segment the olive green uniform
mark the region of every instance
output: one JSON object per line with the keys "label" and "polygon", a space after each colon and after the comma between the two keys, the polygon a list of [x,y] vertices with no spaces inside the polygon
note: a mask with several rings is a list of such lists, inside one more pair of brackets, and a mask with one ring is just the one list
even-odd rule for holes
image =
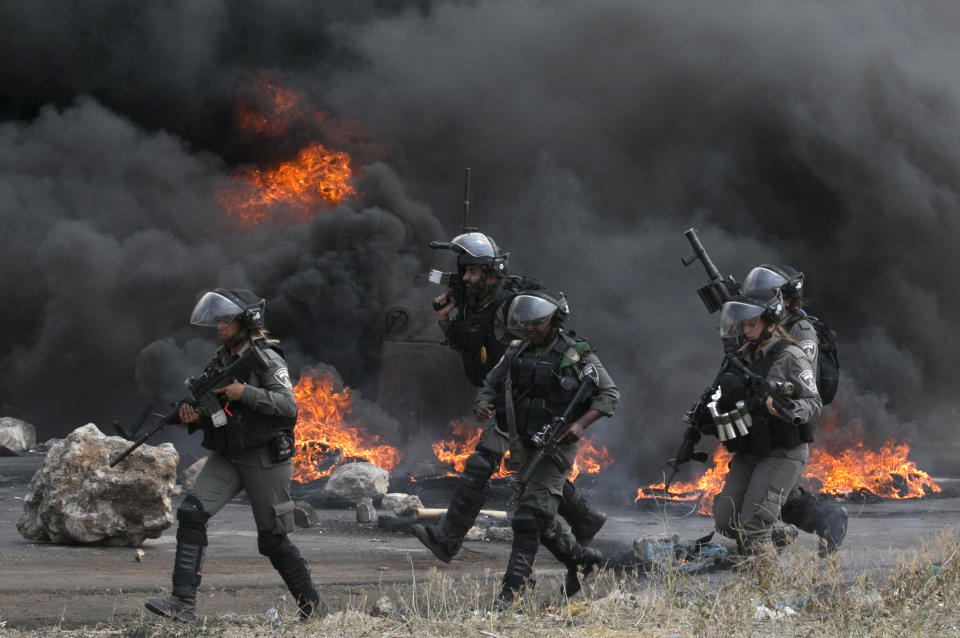
{"label": "olive green uniform", "polygon": [[[771,526],[780,518],[781,508],[797,482],[809,456],[808,441],[788,447],[775,447],[760,455],[749,450],[736,452],[731,461],[724,486],[715,503],[714,516],[718,530],[727,537],[740,539],[747,551],[770,539]],[[772,364],[767,375],[768,380],[793,383],[793,411],[802,423],[813,423],[819,415],[822,405],[811,364],[803,350],[791,344],[781,351]],[[774,338],[758,352],[750,343],[740,349],[739,355],[748,365],[755,362],[768,352],[780,339]],[[781,427],[792,427],[781,420]]]}

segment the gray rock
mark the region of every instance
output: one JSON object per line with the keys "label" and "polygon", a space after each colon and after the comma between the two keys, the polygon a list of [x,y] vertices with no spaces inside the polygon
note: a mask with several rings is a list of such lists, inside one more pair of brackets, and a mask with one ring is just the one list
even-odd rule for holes
{"label": "gray rock", "polygon": [[497,542],[513,542],[513,532],[511,527],[491,527],[486,530],[486,540]]}
{"label": "gray rock", "polygon": [[202,457],[181,472],[179,481],[185,491],[188,492],[192,491],[194,485],[197,477],[205,465],[209,457]]}
{"label": "gray rock", "polygon": [[370,615],[377,617],[391,616],[395,614],[396,610],[395,604],[393,602],[389,597],[383,596],[375,602],[370,611]]}
{"label": "gray rock", "polygon": [[361,523],[369,523],[376,524],[377,522],[378,515],[371,498],[364,498],[356,504],[356,511],[357,521]]}
{"label": "gray rock", "polygon": [[365,498],[379,498],[387,493],[389,475],[387,471],[367,462],[361,462],[340,466],[333,473],[323,489],[324,496],[331,501],[335,502],[356,503]]}
{"label": "gray rock", "polygon": [[46,540],[62,543],[139,547],[146,538],[156,538],[174,522],[171,501],[178,459],[177,451],[168,442],[157,446],[144,445],[113,469],[108,466],[109,460],[127,447],[130,442],[120,437],[106,436],[93,424],[86,424],[51,446],[44,464],[33,476],[24,499],[24,511],[17,523],[17,530],[28,540]]}
{"label": "gray rock", "polygon": [[1,417],[0,422],[0,456],[18,456],[37,447],[36,430],[32,425],[24,421],[11,417]]}
{"label": "gray rock", "polygon": [[472,526],[467,532],[464,537],[464,540],[469,541],[481,541],[485,539],[485,530],[480,528],[476,526]]}
{"label": "gray rock", "polygon": [[383,497],[382,504],[382,508],[392,511],[395,515],[403,517],[408,517],[416,515],[417,510],[422,509],[424,506],[419,496],[402,493],[388,493]]}
{"label": "gray rock", "polygon": [[295,506],[294,513],[295,525],[300,528],[309,528],[314,527],[319,524],[319,518],[314,509],[307,501],[302,500],[293,501]]}

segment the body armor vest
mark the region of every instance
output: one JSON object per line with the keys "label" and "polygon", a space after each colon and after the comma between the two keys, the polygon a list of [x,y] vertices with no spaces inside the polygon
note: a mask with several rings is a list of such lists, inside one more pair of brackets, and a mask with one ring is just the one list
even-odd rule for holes
{"label": "body armor vest", "polygon": [[[552,418],[563,414],[576,393],[579,384],[574,365],[562,366],[565,353],[578,342],[561,332],[551,349],[538,355],[528,351],[520,351],[514,356],[508,352],[517,432],[520,439],[526,443],[530,437]],[[501,392],[496,399],[497,423],[501,431],[507,431],[505,415],[506,397]],[[571,422],[582,415],[590,405],[589,397],[582,405],[574,409],[570,418]]]}
{"label": "body armor vest", "polygon": [[[277,434],[286,434],[292,437],[297,418],[275,415],[267,415],[260,413],[237,402],[229,402],[227,409],[231,412],[227,424],[221,427],[213,427],[206,418],[203,428],[202,447],[213,451],[230,452],[239,452],[268,444]],[[254,344],[249,347],[270,348],[282,355],[282,351],[272,344]],[[208,368],[222,366],[217,358],[208,365]],[[238,381],[248,382],[249,378]]]}
{"label": "body armor vest", "polygon": [[[767,454],[771,449],[779,447],[790,448],[805,442],[800,435],[800,427],[769,414],[764,401],[752,400],[750,412],[752,420],[752,427],[746,436],[733,438],[722,443],[729,452],[749,452],[755,454]],[[774,362],[790,343],[782,339],[770,347],[766,354],[756,361],[748,365],[751,371],[760,376],[766,378]]]}
{"label": "body armor vest", "polygon": [[451,322],[448,338],[450,346],[460,353],[466,375],[470,382],[477,387],[481,387],[487,374],[494,367],[504,353],[506,346],[497,339],[494,328],[496,321],[496,314],[504,301],[515,293],[504,290],[498,290],[491,301],[482,308],[476,308],[469,301],[461,306],[458,317]]}

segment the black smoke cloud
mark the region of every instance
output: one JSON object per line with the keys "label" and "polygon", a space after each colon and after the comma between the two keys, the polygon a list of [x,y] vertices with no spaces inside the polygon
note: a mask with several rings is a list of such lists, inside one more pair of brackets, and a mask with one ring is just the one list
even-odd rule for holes
{"label": "black smoke cloud", "polygon": [[[679,432],[678,417],[711,378],[720,355],[714,325],[694,294],[705,274],[678,262],[689,251],[681,231],[695,225],[720,268],[741,278],[756,262],[790,263],[806,272],[814,309],[841,333],[844,381],[833,415],[842,425],[862,419],[873,440],[896,434],[932,443],[954,443],[952,397],[958,347],[951,320],[960,309],[951,288],[960,166],[957,7],[947,2],[770,5],[756,0],[721,6],[703,2],[642,3],[608,0],[602,2],[340,3],[170,3],[135,9],[123,2],[57,8],[33,3],[3,7],[0,51],[22,63],[1,69],[0,187],[6,327],[2,370],[5,400],[27,413],[76,421],[76,411],[102,416],[116,393],[132,389],[131,361],[174,361],[197,334],[181,327],[196,293],[212,285],[248,285],[271,297],[269,324],[302,365],[322,360],[335,365],[349,385],[372,377],[383,310],[423,297],[414,279],[429,264],[424,242],[456,232],[463,165],[474,168],[473,221],[511,251],[513,270],[537,275],[571,297],[571,325],[594,343],[621,387],[624,401],[614,421],[597,425],[599,441],[633,453],[619,453],[617,467],[629,471],[667,456]],[[229,117],[238,88],[266,71],[339,116],[357,120],[392,151],[388,163],[366,169],[360,199],[306,225],[225,231],[213,196],[233,167],[271,154],[268,146],[239,141]]]}

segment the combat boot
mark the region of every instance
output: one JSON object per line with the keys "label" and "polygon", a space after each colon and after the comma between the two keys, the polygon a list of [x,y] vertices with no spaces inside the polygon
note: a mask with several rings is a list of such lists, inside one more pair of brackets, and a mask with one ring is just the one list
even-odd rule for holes
{"label": "combat boot", "polygon": [[523,589],[532,585],[529,581],[541,537],[536,513],[526,506],[520,506],[517,510],[512,522],[513,536],[513,542],[505,573],[501,590],[495,603],[495,610],[504,611],[512,607]]}
{"label": "combat boot", "polygon": [[300,617],[304,620],[314,617],[322,618],[328,614],[328,606],[320,597],[312,581],[310,570],[297,548],[286,535],[274,534],[270,531],[263,530],[258,533],[258,548],[261,554],[267,556],[292,595],[297,606]]}
{"label": "combat boot", "polygon": [[[195,614],[196,604],[196,593],[201,580],[200,567],[202,563],[204,550],[203,545],[178,540],[172,580],[173,585],[171,595],[165,598],[148,598],[145,602],[145,607],[150,611],[161,616],[187,623],[194,623],[197,619]],[[178,539],[182,536],[178,529]]]}
{"label": "combat boot", "polygon": [[446,537],[441,526],[435,525],[414,524],[411,528],[412,533],[442,562],[449,563],[459,549],[459,544],[450,542]]}
{"label": "combat boot", "polygon": [[775,548],[779,551],[791,544],[795,541],[799,534],[796,526],[784,523],[775,523],[771,529],[771,539]]}
{"label": "combat boot", "polygon": [[459,550],[467,532],[473,525],[485,501],[485,490],[491,474],[499,467],[499,457],[491,458],[487,453],[478,450],[469,456],[465,463],[463,472],[455,488],[454,493],[441,525],[423,525],[419,524],[412,526],[411,531],[439,560],[449,563]]}
{"label": "combat boot", "polygon": [[145,608],[154,613],[164,617],[186,623],[194,623],[197,619],[195,612],[195,605],[196,601],[195,594],[192,596],[182,596],[174,594],[165,598],[148,598],[145,602]]}
{"label": "combat boot", "polygon": [[846,508],[829,501],[821,500],[809,492],[801,488],[797,488],[791,493],[787,503],[782,507],[781,516],[784,522],[792,523],[804,532],[816,534],[819,538],[818,554],[823,557],[836,551],[841,545],[846,534],[848,515]]}
{"label": "combat boot", "polygon": [[597,550],[580,545],[569,530],[565,528],[559,520],[554,519],[551,523],[547,524],[540,536],[540,541],[557,560],[565,565],[567,569],[563,590],[564,595],[571,597],[580,591],[582,587],[578,570],[583,569],[583,577],[588,575],[605,561],[603,554]]}
{"label": "combat boot", "polygon": [[584,546],[588,545],[606,522],[606,515],[602,512],[593,510],[584,497],[581,490],[577,490],[570,481],[565,481],[563,487],[563,493],[558,509],[558,514],[568,522],[578,543]]}

